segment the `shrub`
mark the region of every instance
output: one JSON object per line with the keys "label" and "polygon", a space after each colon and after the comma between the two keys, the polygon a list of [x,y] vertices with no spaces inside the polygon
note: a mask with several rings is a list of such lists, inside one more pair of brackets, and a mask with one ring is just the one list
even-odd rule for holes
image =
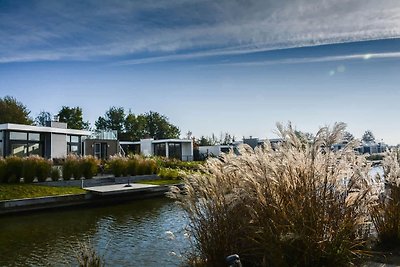
{"label": "shrub", "polygon": [[24,182],[27,183],[31,183],[33,182],[36,175],[38,162],[38,157],[36,156],[32,156],[24,159],[23,162],[24,167],[23,168],[23,172]]}
{"label": "shrub", "polygon": [[141,163],[144,164],[144,174],[148,174],[148,175],[157,173],[157,166],[156,161],[155,161],[151,159],[146,159]]}
{"label": "shrub", "polygon": [[72,178],[74,171],[75,165],[76,167],[77,157],[75,156],[67,156],[64,161],[62,170],[62,174],[63,180],[69,180]]}
{"label": "shrub", "polygon": [[39,182],[43,182],[46,181],[47,178],[50,177],[51,170],[52,166],[50,161],[42,158],[41,158],[37,160],[36,171],[36,175]]}
{"label": "shrub", "polygon": [[139,162],[139,160],[138,158],[134,156],[129,158],[127,164],[127,173],[131,176],[135,176],[137,173],[138,166]]}
{"label": "shrub", "polygon": [[233,253],[239,253],[245,266],[341,266],[348,265],[363,256],[363,246],[367,232],[365,222],[369,219],[368,207],[374,200],[374,193],[369,186],[368,174],[369,166],[363,156],[357,156],[351,145],[340,151],[334,152],[329,149],[336,141],[340,140],[345,125],[340,123],[334,126],[332,130],[326,127],[320,129],[312,143],[297,136],[290,124],[286,128],[278,125],[279,133],[284,142],[274,150],[267,144],[263,147],[253,149],[245,145],[239,148],[240,156],[230,153],[206,162],[203,173],[184,178],[185,194],[181,194],[177,188],[173,188],[170,195],[179,201],[190,221],[189,228],[198,257],[208,266],[223,266],[225,257]]}
{"label": "shrub", "polygon": [[372,207],[371,212],[374,225],[378,234],[380,244],[384,247],[394,247],[400,245],[400,161],[399,150],[393,150],[388,152],[383,161],[383,177],[384,187],[378,201],[378,204]]}
{"label": "shrub", "polygon": [[7,174],[6,165],[6,161],[2,158],[0,158],[0,183],[5,183],[6,181],[6,172]]}
{"label": "shrub", "polygon": [[73,162],[72,175],[73,173],[74,180],[80,180],[83,176],[83,162],[80,157],[76,157],[76,158]]}
{"label": "shrub", "polygon": [[79,164],[82,170],[82,173],[85,178],[86,179],[90,179],[94,177],[97,174],[99,162],[95,157],[91,156],[86,156],[80,159],[80,164]]}
{"label": "shrub", "polygon": [[60,171],[57,167],[53,167],[51,170],[50,176],[53,182],[54,181],[58,181],[60,177]]}
{"label": "shrub", "polygon": [[166,168],[159,168],[158,175],[160,178],[167,179],[175,180],[182,179],[183,177],[182,172],[176,169]]}
{"label": "shrub", "polygon": [[112,157],[111,157],[107,164],[109,169],[111,172],[115,177],[126,176],[128,172],[128,162],[127,158],[119,156],[114,156]]}
{"label": "shrub", "polygon": [[23,163],[24,165],[22,158],[16,157],[17,156],[13,156],[6,158],[6,172],[7,182],[10,183],[19,183],[23,175]]}

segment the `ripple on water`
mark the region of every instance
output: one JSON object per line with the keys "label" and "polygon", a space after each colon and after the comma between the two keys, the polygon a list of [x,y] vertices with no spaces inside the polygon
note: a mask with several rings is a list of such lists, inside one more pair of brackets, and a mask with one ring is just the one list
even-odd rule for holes
{"label": "ripple on water", "polygon": [[[76,265],[75,256],[78,241],[89,241],[106,260],[106,266],[177,266],[181,261],[180,254],[189,244],[188,240],[184,238],[184,229],[186,221],[183,217],[183,213],[175,203],[166,199],[159,199],[145,200],[122,204],[102,207],[80,208],[72,210],[62,210],[55,212],[45,212],[0,218],[0,266],[72,266]],[[174,234],[175,239],[169,239],[166,234],[167,230]]]}

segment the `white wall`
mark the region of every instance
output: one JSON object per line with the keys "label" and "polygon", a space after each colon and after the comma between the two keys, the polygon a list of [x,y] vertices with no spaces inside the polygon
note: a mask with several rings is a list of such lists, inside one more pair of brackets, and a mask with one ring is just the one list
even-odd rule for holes
{"label": "white wall", "polygon": [[186,143],[182,143],[182,160],[185,161],[192,161],[193,159],[193,144],[192,142],[188,143],[184,142]]}
{"label": "white wall", "polygon": [[51,158],[59,158],[66,157],[67,155],[67,147],[66,134],[51,134]]}
{"label": "white wall", "polygon": [[141,139],[140,142],[140,147],[141,153],[145,156],[150,156],[154,155],[154,153],[152,143],[153,139]]}

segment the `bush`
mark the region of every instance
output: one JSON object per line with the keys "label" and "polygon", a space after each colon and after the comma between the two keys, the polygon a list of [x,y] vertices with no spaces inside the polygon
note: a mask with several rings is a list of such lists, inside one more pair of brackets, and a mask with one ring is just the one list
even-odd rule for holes
{"label": "bush", "polygon": [[17,156],[12,156],[7,158],[6,157],[5,163],[6,161],[6,178],[8,183],[19,183],[23,175],[23,166],[24,164],[22,158],[16,157]]}
{"label": "bush", "polygon": [[129,158],[127,164],[127,172],[130,176],[134,176],[137,175],[139,162],[140,158],[139,160],[138,157],[133,157]]}
{"label": "bush", "polygon": [[60,172],[58,168],[57,167],[53,167],[51,170],[50,176],[53,182],[54,181],[58,181],[60,177]]}
{"label": "bush", "polygon": [[161,178],[165,179],[178,180],[183,178],[182,172],[176,169],[166,168],[160,168],[158,172],[158,176]]}
{"label": "bush", "polygon": [[72,178],[74,171],[75,165],[76,167],[77,157],[75,156],[67,156],[64,161],[62,170],[62,174],[63,180],[69,180]]}
{"label": "bush", "polygon": [[111,172],[115,177],[126,176],[128,172],[128,162],[127,158],[122,157],[118,156],[115,156],[111,157],[107,164],[109,169]]}
{"label": "bush", "polygon": [[335,153],[328,148],[340,139],[345,125],[340,123],[331,130],[327,127],[320,129],[312,143],[298,137],[290,125],[286,128],[278,125],[280,136],[283,140],[282,144],[274,150],[267,144],[261,148],[252,149],[245,145],[240,148],[240,156],[230,153],[206,162],[203,173],[184,178],[186,189],[183,195],[176,187],[169,194],[179,201],[190,221],[189,228],[198,257],[208,266],[224,266],[225,257],[233,253],[239,253],[245,266],[346,266],[358,260],[363,254],[363,245],[368,235],[365,223],[369,219],[368,208],[376,195],[369,186],[368,174],[369,166],[363,156],[357,156],[351,146]]}
{"label": "bush", "polygon": [[50,161],[42,158],[41,158],[37,161],[36,170],[36,175],[39,182],[45,182],[48,177],[50,177],[51,169],[52,169],[52,165]]}
{"label": "bush", "polygon": [[99,162],[95,157],[91,156],[86,156],[80,159],[80,164],[79,164],[82,170],[82,173],[85,178],[86,179],[90,179],[94,177],[97,174]]}
{"label": "bush", "polygon": [[5,183],[6,181],[6,171],[7,173],[6,166],[6,161],[2,158],[0,158],[0,183]]}
{"label": "bush", "polygon": [[36,177],[38,162],[38,157],[36,156],[32,156],[24,159],[23,162],[24,165],[23,170],[24,183],[31,183],[33,182],[35,177]]}

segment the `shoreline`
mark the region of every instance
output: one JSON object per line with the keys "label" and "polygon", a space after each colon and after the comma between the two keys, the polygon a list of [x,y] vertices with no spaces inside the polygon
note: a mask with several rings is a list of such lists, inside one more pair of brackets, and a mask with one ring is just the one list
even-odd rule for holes
{"label": "shoreline", "polygon": [[115,190],[104,193],[99,193],[91,190],[90,187],[107,187],[115,185],[121,185],[141,180],[152,180],[159,177],[152,175],[145,176],[125,177],[110,177],[96,178],[88,180],[78,180],[36,183],[39,185],[56,186],[80,186],[83,181],[85,186],[83,189],[87,191],[87,193],[66,195],[29,198],[6,200],[0,200],[0,216],[27,212],[33,212],[42,210],[64,208],[79,206],[88,206],[104,204],[110,204],[128,201],[132,200],[152,198],[165,196],[171,186],[177,186],[182,188],[184,184],[160,185],[148,186],[131,190]]}

